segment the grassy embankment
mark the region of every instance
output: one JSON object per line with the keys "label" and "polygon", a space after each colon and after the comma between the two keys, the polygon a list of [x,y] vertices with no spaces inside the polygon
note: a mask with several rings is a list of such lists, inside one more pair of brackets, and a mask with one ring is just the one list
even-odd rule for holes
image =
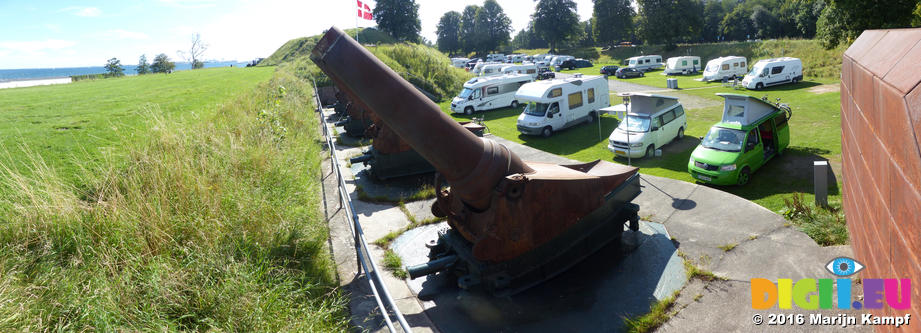
{"label": "grassy embankment", "polygon": [[310,106],[310,87],[287,69],[210,69],[0,91],[3,148],[0,170],[0,331],[149,331],[172,330],[267,331],[343,331],[348,319],[344,297],[337,292],[333,262],[326,247],[328,232],[320,212],[318,167],[321,154],[315,118]]}
{"label": "grassy embankment", "polygon": [[[802,57],[807,70],[818,67],[811,73],[825,73],[820,77],[808,75],[805,82],[768,88],[760,91],[735,90],[718,83],[703,83],[693,80],[701,75],[677,77],[684,90],[661,93],[691,95],[710,102],[703,107],[687,109],[688,126],[685,139],[664,147],[663,157],[648,159],[634,159],[633,164],[641,168],[642,173],[694,182],[687,172],[687,165],[691,152],[699,142],[698,137],[705,135],[711,125],[720,121],[722,98],[714,95],[719,92],[743,93],[758,97],[767,96],[773,99],[778,97],[792,106],[794,114],[791,120],[791,142],[786,154],[773,160],[754,174],[751,183],[745,186],[722,186],[718,188],[753,201],[775,212],[785,212],[784,199],[797,192],[805,193],[804,202],[812,202],[812,160],[828,159],[833,166],[840,167],[840,93],[836,90],[837,74],[832,73],[830,63],[840,62],[841,49],[822,52],[815,41],[785,41],[796,47],[789,48],[786,55]],[[606,148],[608,136],[618,124],[613,117],[602,117],[600,136],[597,124],[575,127],[546,138],[521,135],[516,128],[516,119],[521,111],[506,108],[477,114],[486,118],[486,123],[492,133],[510,140],[576,160],[589,161],[597,159],[612,160],[613,154]],[[654,70],[644,78],[624,80],[665,89],[665,76]],[[840,206],[840,182],[830,190],[832,206]],[[783,40],[760,43],[763,50],[772,49]],[[587,74],[597,75],[600,65],[578,70]],[[439,104],[448,113],[449,102]],[[611,96],[612,104],[620,103],[616,96]],[[453,115],[459,119],[470,118],[464,115]],[[627,163],[626,159],[617,158],[616,162]],[[833,88],[826,90],[816,90],[820,84],[823,88]]]}

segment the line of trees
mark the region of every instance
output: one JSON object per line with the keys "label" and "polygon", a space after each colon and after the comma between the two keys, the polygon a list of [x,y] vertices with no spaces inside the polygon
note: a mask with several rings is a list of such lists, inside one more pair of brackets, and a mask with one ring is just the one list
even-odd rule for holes
{"label": "line of trees", "polygon": [[[820,38],[827,49],[852,41],[864,30],[921,26],[921,3],[917,0],[891,0],[882,5],[876,1],[854,0],[635,0],[636,10],[631,4],[631,0],[593,0],[593,15],[590,20],[579,22],[574,0],[535,0],[536,4],[529,24],[515,35],[514,39],[509,39],[510,22],[500,6],[493,0],[486,0],[483,6],[468,5],[463,12],[450,11],[441,16],[437,29],[437,47],[448,54],[476,52],[481,55],[491,51],[507,49],[548,47],[552,50],[578,46],[612,46],[624,41],[674,45],[683,42],[708,42],[779,38]],[[380,25],[385,21],[375,8],[375,16],[381,29],[387,32],[390,28]],[[389,2],[402,2],[399,0],[381,0],[378,4]],[[399,13],[417,18],[417,13]]]}
{"label": "line of trees", "polygon": [[[138,75],[143,75],[153,73],[168,73],[175,69],[175,63],[171,61],[167,55],[162,53],[155,57],[153,63],[149,65],[145,54],[139,57],[139,58],[136,70]],[[109,59],[104,67],[105,68],[107,77],[115,77],[124,76],[124,66],[121,65],[121,61],[116,58]]]}

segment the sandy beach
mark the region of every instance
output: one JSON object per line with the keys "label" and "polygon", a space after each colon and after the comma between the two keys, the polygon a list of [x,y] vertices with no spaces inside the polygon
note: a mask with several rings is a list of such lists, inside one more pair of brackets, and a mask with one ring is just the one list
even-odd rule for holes
{"label": "sandy beach", "polygon": [[10,81],[4,82],[0,82],[0,89],[11,88],[25,87],[45,85],[64,84],[71,83],[72,79],[69,77],[62,78],[38,79],[28,80]]}

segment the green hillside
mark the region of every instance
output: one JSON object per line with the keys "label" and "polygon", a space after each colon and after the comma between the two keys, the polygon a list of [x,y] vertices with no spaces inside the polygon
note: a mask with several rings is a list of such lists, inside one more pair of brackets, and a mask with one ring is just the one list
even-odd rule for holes
{"label": "green hillside", "polygon": [[[304,37],[293,39],[287,42],[283,45],[271,55],[258,64],[264,66],[274,66],[282,63],[294,61],[299,57],[310,54],[310,52],[323,35],[313,35],[315,36]],[[358,40],[363,44],[369,44],[373,45],[394,43],[395,41],[390,35],[373,28],[354,28],[345,30],[345,32],[355,39],[357,33]]]}

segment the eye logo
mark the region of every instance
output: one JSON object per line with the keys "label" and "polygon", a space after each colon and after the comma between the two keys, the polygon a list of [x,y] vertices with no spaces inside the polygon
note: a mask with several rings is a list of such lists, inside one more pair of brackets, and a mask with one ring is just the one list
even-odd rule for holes
{"label": "eye logo", "polygon": [[861,271],[865,266],[859,262],[851,258],[845,257],[838,257],[829,262],[825,267],[830,273],[840,276],[849,276],[857,273]]}

